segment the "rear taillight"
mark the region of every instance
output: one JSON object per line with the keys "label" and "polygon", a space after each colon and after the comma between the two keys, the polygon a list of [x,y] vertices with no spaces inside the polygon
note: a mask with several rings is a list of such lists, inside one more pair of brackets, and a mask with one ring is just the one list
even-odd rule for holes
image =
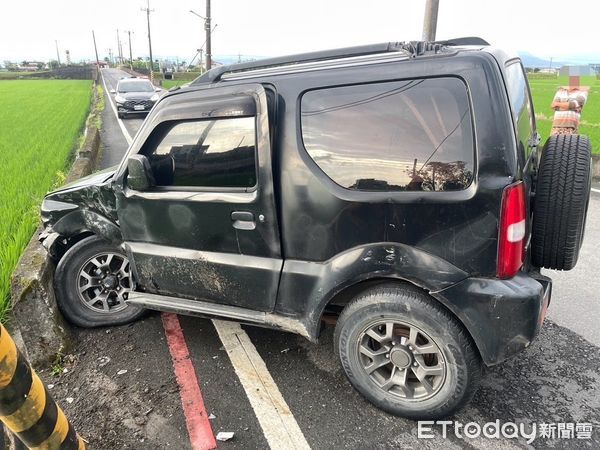
{"label": "rear taillight", "polygon": [[515,276],[523,264],[524,250],[526,239],[526,218],[525,187],[521,181],[506,187],[503,192],[500,221],[497,269],[497,277],[505,279]]}

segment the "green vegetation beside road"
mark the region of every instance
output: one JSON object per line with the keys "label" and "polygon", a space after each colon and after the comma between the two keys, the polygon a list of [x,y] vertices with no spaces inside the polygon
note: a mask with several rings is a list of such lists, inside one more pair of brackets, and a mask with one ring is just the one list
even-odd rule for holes
{"label": "green vegetation beside road", "polygon": [[[544,78],[529,77],[529,82],[531,89],[537,121],[538,130],[542,136],[542,143],[546,140],[550,134],[554,111],[550,108],[554,95],[559,87],[568,85],[568,76],[560,76],[562,77]],[[581,85],[590,87],[588,101],[584,107],[582,112],[581,119],[580,133],[589,136],[592,142],[593,149],[593,153],[600,154],[600,80],[592,76],[581,77]]]}
{"label": "green vegetation beside road", "polygon": [[190,83],[190,81],[182,80],[163,80],[161,84],[164,89],[169,89],[176,86],[181,86],[185,84]]}
{"label": "green vegetation beside road", "polygon": [[16,81],[0,81],[0,191],[0,320],[4,320],[9,305],[10,277],[22,253],[38,224],[38,213],[41,200],[45,193],[64,179],[64,174],[87,117],[92,93],[91,81],[67,81],[59,80],[39,81],[20,80]]}

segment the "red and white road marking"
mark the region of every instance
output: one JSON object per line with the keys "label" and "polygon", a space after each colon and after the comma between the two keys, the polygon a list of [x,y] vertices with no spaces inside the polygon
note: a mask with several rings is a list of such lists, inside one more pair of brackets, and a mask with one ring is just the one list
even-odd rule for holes
{"label": "red and white road marking", "polygon": [[216,448],[216,442],[206,410],[196,374],[189,353],[189,352],[177,314],[162,313],[161,316],[177,382],[179,386],[180,395],[191,445],[193,450],[208,450]]}

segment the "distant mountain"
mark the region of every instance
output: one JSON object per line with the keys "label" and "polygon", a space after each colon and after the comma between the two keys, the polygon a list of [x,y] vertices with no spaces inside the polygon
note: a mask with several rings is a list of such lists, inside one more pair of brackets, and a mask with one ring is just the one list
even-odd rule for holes
{"label": "distant mountain", "polygon": [[249,55],[213,55],[213,60],[217,62],[225,65],[234,64],[240,62],[244,62],[256,60],[265,58],[265,56]]}
{"label": "distant mountain", "polygon": [[567,57],[561,56],[552,59],[552,61],[549,59],[540,58],[527,52],[517,52],[522,60],[525,67],[534,68],[549,68],[550,66],[553,68],[558,68],[564,65],[577,65],[600,64],[600,54],[574,54]]}
{"label": "distant mountain", "polygon": [[569,64],[569,62],[553,60],[539,58],[527,52],[518,52],[519,56],[522,61],[524,66],[528,68],[547,68],[551,67],[554,68],[558,68],[564,65]]}

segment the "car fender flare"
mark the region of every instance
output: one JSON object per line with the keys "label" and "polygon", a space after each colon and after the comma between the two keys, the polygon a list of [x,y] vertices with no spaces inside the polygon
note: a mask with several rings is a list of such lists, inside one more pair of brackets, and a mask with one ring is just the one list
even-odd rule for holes
{"label": "car fender flare", "polygon": [[[467,273],[443,259],[418,248],[397,243],[383,242],[363,245],[347,250],[324,262],[317,262],[293,260],[285,260],[279,290],[276,312],[288,315],[298,315],[302,316],[312,340],[316,340],[319,333],[321,318],[326,307],[337,295],[351,287],[369,280],[383,279],[405,281],[415,285],[430,293],[445,289],[467,278]],[[303,299],[304,311],[298,311],[299,299]]]}
{"label": "car fender flare", "polygon": [[119,245],[123,240],[120,228],[117,224],[97,212],[87,209],[77,209],[58,220],[52,227],[51,231],[57,233],[62,237],[67,238],[87,232],[92,233],[101,237],[114,244]]}

